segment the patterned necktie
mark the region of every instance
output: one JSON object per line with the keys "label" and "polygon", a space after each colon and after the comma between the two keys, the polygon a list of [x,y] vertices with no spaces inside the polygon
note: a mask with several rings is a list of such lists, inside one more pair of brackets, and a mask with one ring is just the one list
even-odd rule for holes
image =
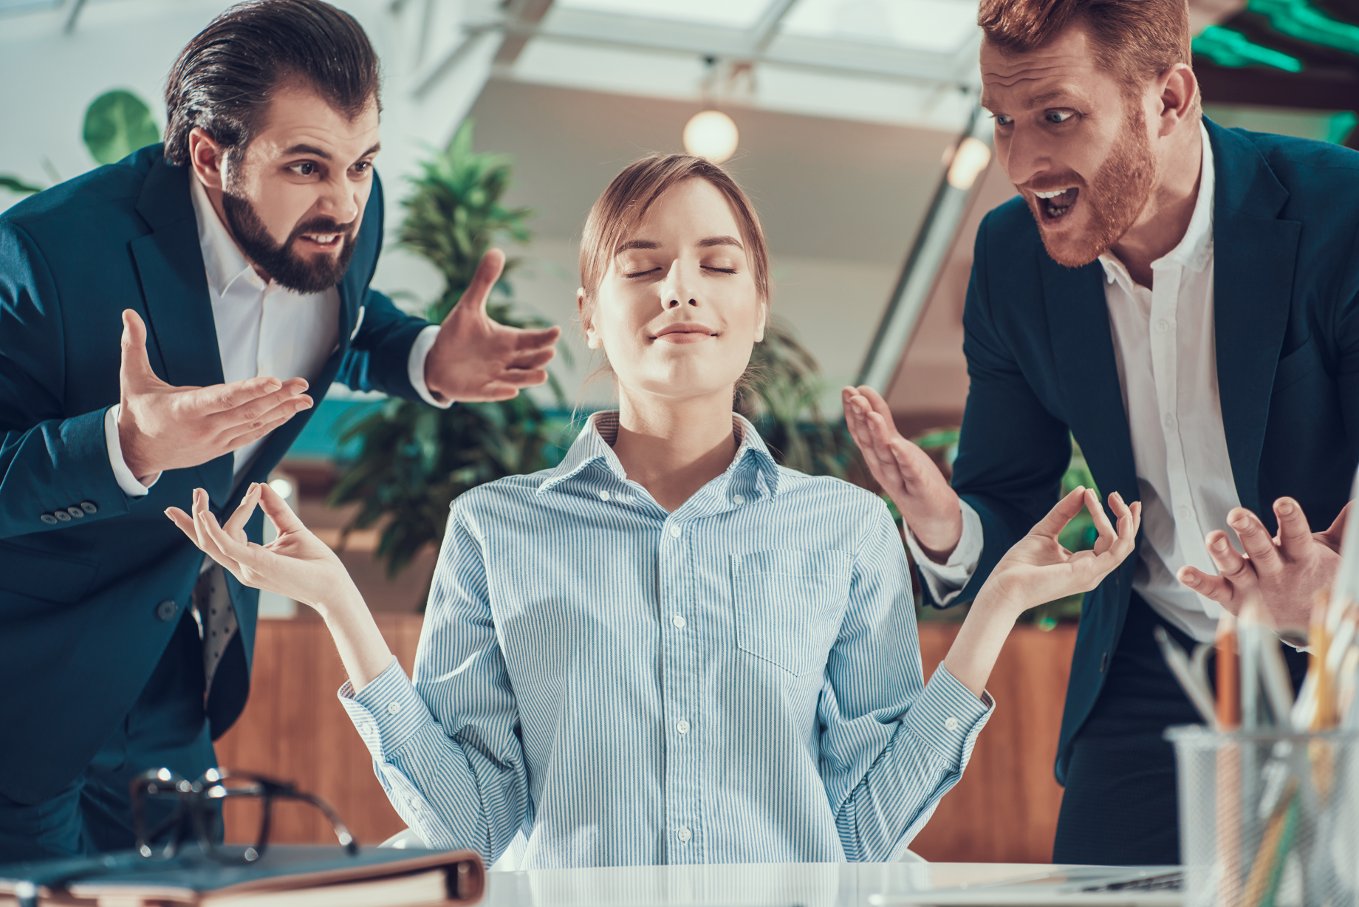
{"label": "patterned necktie", "polygon": [[227,587],[223,567],[213,563],[200,573],[193,594],[193,605],[197,613],[203,644],[203,661],[205,681],[205,695],[210,691],[214,676],[229,642],[238,629],[237,620]]}

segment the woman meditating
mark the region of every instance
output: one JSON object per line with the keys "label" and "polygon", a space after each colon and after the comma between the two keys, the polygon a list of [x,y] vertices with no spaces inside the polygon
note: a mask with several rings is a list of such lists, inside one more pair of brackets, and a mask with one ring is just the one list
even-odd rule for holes
{"label": "woman meditating", "polygon": [[[615,178],[590,211],[582,241],[578,313],[590,348],[601,350],[617,382],[618,410],[592,416],[558,467],[490,482],[453,501],[413,671],[407,678],[342,564],[267,485],[256,485],[222,526],[196,491],[191,513],[166,511],[179,527],[242,582],[305,602],[326,619],[349,677],[339,694],[373,756],[378,777],[400,816],[432,847],[471,848],[493,862],[521,829],[526,835],[523,867],[892,859],[901,853],[960,775],[993,705],[983,688],[1010,629],[1025,608],[1093,587],[1132,550],[1140,509],[1112,498],[1115,529],[1092,490],[1074,490],[1002,560],[975,601],[947,657],[926,682],[922,672],[908,565],[897,527],[880,497],[845,482],[779,467],[752,425],[733,411],[733,397],[770,312],[769,268],[762,228],[747,197],[723,170],[698,158],[673,155],[640,159]],[[1057,542],[1058,531],[1085,506],[1100,531],[1096,550],[1072,554]],[[241,529],[258,504],[280,532],[267,547],[247,543]],[[501,261],[494,251],[482,265],[492,281]]]}

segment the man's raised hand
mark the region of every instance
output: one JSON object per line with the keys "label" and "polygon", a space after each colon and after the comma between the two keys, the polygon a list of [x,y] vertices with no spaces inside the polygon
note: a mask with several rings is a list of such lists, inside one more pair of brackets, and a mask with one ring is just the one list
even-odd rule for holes
{"label": "man's raised hand", "polygon": [[926,553],[937,562],[945,562],[959,542],[962,532],[962,519],[959,498],[927,453],[897,432],[888,405],[877,392],[867,386],[843,388],[842,396],[847,426],[872,475],[897,506],[907,526]]}
{"label": "man's raised hand", "polygon": [[[120,375],[120,408],[118,416],[118,435],[124,461],[137,479],[147,485],[165,470],[198,466],[261,438],[313,404],[311,398],[304,393],[308,385],[304,379],[294,378],[284,381],[271,377],[259,377],[208,387],[176,387],[160,379],[151,368],[146,349],[146,329],[142,320],[133,310],[124,310]],[[217,355],[215,347],[204,355]]]}
{"label": "man's raised hand", "polygon": [[486,402],[512,399],[524,388],[544,384],[548,378],[546,365],[553,358],[560,328],[522,329],[503,325],[491,319],[486,310],[487,299],[503,271],[505,260],[503,252],[492,248],[483,257],[469,286],[441,325],[425,364],[426,385],[435,396],[448,400],[467,402]]}

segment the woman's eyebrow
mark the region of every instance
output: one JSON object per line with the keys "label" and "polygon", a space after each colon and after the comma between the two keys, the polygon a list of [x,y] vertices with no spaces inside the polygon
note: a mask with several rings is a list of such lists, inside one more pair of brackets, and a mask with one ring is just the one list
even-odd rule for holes
{"label": "woman's eyebrow", "polygon": [[701,240],[697,243],[697,247],[704,248],[718,246],[733,246],[739,249],[744,250],[742,243],[733,236],[725,235],[710,237]]}
{"label": "woman's eyebrow", "polygon": [[620,244],[615,253],[616,255],[631,250],[654,250],[660,248],[659,243],[648,240],[633,239],[624,242]]}

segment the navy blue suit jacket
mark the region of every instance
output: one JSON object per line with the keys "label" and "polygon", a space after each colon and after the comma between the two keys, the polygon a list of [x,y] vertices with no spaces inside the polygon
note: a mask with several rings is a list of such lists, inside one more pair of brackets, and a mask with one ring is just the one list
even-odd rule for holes
{"label": "navy blue suit jacket", "polygon": [[[271,434],[237,483],[229,454],[195,468],[166,471],[145,498],[129,498],[120,490],[109,463],[103,424],[106,410],[119,401],[120,310],[134,308],[148,325],[148,356],[157,376],[175,385],[213,385],[224,381],[186,168],[167,165],[157,144],[42,193],[0,214],[0,691],[0,794],[26,803],[50,796],[77,775],[141,692],[190,599],[202,556],[162,514],[169,505],[188,508],[194,486],[204,487],[218,516],[231,513],[248,483],[265,479],[315,409],[305,411]],[[387,298],[369,288],[382,240],[382,192],[375,183],[350,266],[340,282],[339,343],[318,375],[306,376],[318,402],[333,381],[415,398],[407,373],[408,351],[425,322],[400,313]],[[220,665],[206,708],[216,737],[237,718],[246,700],[259,594],[227,577],[241,631]],[[247,531],[259,542],[263,517],[257,512]]]}
{"label": "navy blue suit jacket", "polygon": [[[1241,505],[1258,513],[1274,531],[1271,503],[1280,495],[1294,496],[1317,528],[1327,527],[1347,501],[1359,451],[1359,153],[1329,144],[1218,127],[1208,122],[1217,177],[1213,213],[1215,334],[1220,401],[1232,472]],[[954,488],[979,514],[985,535],[981,561],[960,600],[970,600],[1001,556],[1055,503],[1070,454],[1069,432],[1082,447],[1101,493],[1117,491],[1130,503],[1140,496],[1106,308],[1103,268],[1097,261],[1077,270],[1061,267],[1046,254],[1030,211],[1020,198],[989,212],[979,229],[964,317],[966,358],[971,381],[953,478]],[[1058,750],[1057,778],[1063,780],[1071,741],[1096,702],[1129,605],[1135,554],[1088,596],[1082,611]]]}

